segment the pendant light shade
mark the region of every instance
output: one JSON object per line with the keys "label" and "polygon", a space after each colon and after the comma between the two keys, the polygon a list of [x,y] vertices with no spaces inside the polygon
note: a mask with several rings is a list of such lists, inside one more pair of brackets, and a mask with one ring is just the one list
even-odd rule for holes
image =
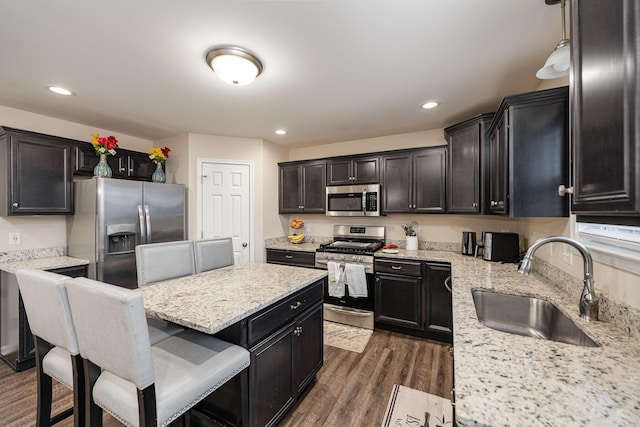
{"label": "pendant light shade", "polygon": [[242,86],[250,84],[263,71],[263,66],[261,62],[254,54],[247,50],[239,47],[232,46],[217,47],[207,53],[206,60],[209,65],[219,78],[226,83],[237,86]]}
{"label": "pendant light shade", "polygon": [[[550,55],[543,66],[535,75],[540,79],[553,79],[566,76],[569,74],[570,62],[570,41],[566,38],[565,17],[565,0],[560,0],[561,5],[562,27],[562,38],[554,50]],[[555,3],[547,1],[547,5]]]}

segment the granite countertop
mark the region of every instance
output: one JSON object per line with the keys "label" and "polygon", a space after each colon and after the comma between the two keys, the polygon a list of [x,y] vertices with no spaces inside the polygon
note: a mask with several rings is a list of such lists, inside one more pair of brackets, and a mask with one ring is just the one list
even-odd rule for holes
{"label": "granite countertop", "polygon": [[286,242],[278,242],[267,245],[266,249],[273,249],[295,251],[310,252],[314,252],[320,247],[320,243],[310,243],[306,242],[297,244]]}
{"label": "granite countertop", "polygon": [[[403,258],[450,262],[452,266],[456,419],[461,426],[527,426],[532,425],[555,426],[637,426],[640,416],[640,340],[629,336],[621,327],[609,322],[586,322],[578,316],[578,300],[535,273],[527,277],[517,273],[517,265],[491,262],[450,252],[400,250],[398,254],[376,253],[378,257]],[[484,326],[478,322],[471,292],[471,288],[483,288],[498,292],[534,296],[552,302],[602,347],[589,348],[500,332]]]}
{"label": "granite countertop", "polygon": [[90,261],[78,258],[66,256],[52,256],[54,257],[49,257],[7,262],[0,262],[0,270],[14,275],[17,270],[27,268],[46,270],[69,267],[84,265],[88,265]]}
{"label": "granite countertop", "polygon": [[313,269],[270,264],[250,263],[229,266],[189,276],[168,280],[140,288],[144,298],[144,303],[147,314],[210,334],[215,333],[275,302],[321,279],[327,275],[326,271]]}

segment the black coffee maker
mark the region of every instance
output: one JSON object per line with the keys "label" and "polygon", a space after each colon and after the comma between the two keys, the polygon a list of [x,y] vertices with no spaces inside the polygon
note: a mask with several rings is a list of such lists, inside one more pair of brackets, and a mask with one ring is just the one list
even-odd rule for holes
{"label": "black coffee maker", "polygon": [[461,255],[474,256],[476,248],[476,233],[474,232],[466,231],[462,233],[462,238]]}

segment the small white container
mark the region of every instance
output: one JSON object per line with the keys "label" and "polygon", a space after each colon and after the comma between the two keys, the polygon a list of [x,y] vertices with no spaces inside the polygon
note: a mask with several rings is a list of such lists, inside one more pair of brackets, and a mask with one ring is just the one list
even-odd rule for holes
{"label": "small white container", "polygon": [[418,237],[416,236],[406,236],[406,250],[409,251],[417,251],[418,249]]}

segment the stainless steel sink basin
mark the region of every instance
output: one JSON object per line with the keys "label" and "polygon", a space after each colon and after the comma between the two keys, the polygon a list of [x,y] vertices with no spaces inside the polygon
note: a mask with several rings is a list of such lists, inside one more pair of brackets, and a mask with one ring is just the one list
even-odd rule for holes
{"label": "stainless steel sink basin", "polygon": [[570,319],[553,304],[537,298],[499,293],[478,289],[471,289],[479,322],[486,326],[500,331],[576,345],[591,347],[599,347],[599,345],[588,336]]}

